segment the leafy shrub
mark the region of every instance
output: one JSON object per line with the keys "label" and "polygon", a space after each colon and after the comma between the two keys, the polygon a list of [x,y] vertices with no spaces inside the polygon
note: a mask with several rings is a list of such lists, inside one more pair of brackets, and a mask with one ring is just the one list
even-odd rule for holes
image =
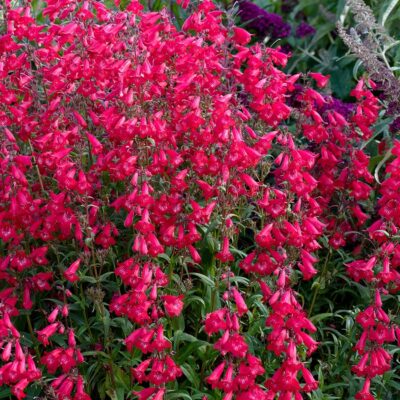
{"label": "leafy shrub", "polygon": [[[64,399],[194,399],[299,399],[309,395],[322,399],[322,390],[335,396],[370,399],[371,379],[386,373],[388,394],[397,382],[390,372],[394,341],[399,338],[394,297],[400,286],[398,267],[400,263],[398,198],[400,145],[396,142],[389,157],[382,157],[376,181],[370,171],[365,145],[372,137],[379,110],[377,98],[370,92],[375,82],[361,79],[351,93],[356,102],[346,108],[322,92],[329,79],[319,73],[293,75],[282,72],[289,57],[278,49],[250,44],[250,33],[234,25],[230,13],[221,12],[210,0],[191,7],[181,29],[176,28],[167,9],[151,13],[134,1],[111,7],[95,1],[48,1],[37,19],[28,5],[4,8],[5,31],[0,38],[1,109],[0,262],[0,332],[2,397]],[[346,262],[347,275],[341,275],[350,302],[347,310],[328,312],[316,297],[328,289],[334,266]],[[337,354],[329,353],[340,321],[354,322],[354,307],[361,299],[369,305],[355,317],[359,327],[341,336]],[[350,367],[364,381],[362,389],[356,379],[346,390]],[[360,296],[354,296],[354,286],[360,289]]]}

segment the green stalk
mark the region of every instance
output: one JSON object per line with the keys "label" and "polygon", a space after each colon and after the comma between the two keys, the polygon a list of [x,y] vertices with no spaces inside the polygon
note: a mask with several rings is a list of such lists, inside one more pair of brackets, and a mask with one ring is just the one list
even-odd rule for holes
{"label": "green stalk", "polygon": [[30,138],[28,141],[31,151],[35,166],[36,171],[37,173],[40,186],[43,193],[47,193],[46,192],[44,188],[43,180],[40,172],[39,167],[37,163],[36,158],[33,154],[34,154],[34,150]]}
{"label": "green stalk", "polygon": [[[313,296],[310,308],[308,312],[308,315],[311,316],[314,308],[319,291],[320,285],[316,285],[315,289],[314,290]],[[325,260],[325,261],[321,274],[320,278],[325,278],[327,270],[327,266],[330,259],[331,253],[331,251],[329,251],[329,253]]]}
{"label": "green stalk", "polygon": [[[87,327],[88,331],[93,343],[95,343],[95,339],[91,330],[85,307],[84,308],[84,304],[81,304],[83,313],[84,320]],[[84,299],[85,297],[82,285],[80,285],[80,290],[81,298]]]}
{"label": "green stalk", "polygon": [[36,337],[34,333],[34,332],[29,313],[26,316],[28,327],[31,337],[34,347],[37,358],[40,360],[40,354]]}

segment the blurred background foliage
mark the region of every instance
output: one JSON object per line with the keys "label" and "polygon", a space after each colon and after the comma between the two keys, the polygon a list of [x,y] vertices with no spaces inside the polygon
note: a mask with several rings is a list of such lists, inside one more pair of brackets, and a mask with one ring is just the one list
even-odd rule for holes
{"label": "blurred background foliage", "polygon": [[[253,2],[267,11],[279,14],[292,27],[291,34],[286,38],[273,41],[275,45],[281,45],[293,54],[287,68],[289,72],[303,72],[316,71],[331,75],[331,88],[334,95],[342,99],[347,99],[350,91],[364,71],[361,64],[356,56],[352,54],[337,33],[336,26],[339,21],[351,32],[355,32],[355,23],[351,5],[344,0],[335,1],[325,0],[318,1],[312,0],[297,1],[293,0],[271,1],[257,0]],[[394,39],[400,37],[400,1],[387,0],[385,1],[366,1],[365,4],[370,7],[378,23],[387,34],[393,38],[393,43],[386,53],[391,69],[396,73],[400,67],[400,41]],[[309,25],[316,31],[303,37],[296,36],[296,31],[300,25],[305,23]],[[357,34],[360,40],[368,34],[371,27],[365,26]],[[274,38],[267,37],[263,40],[270,45]]]}

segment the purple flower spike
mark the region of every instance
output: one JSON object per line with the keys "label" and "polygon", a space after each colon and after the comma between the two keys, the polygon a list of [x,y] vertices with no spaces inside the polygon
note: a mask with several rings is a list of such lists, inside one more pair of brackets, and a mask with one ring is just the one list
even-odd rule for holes
{"label": "purple flower spike", "polygon": [[299,23],[301,24],[297,27],[296,32],[296,37],[301,38],[311,35],[315,34],[316,31],[315,28],[303,21],[303,22]]}
{"label": "purple flower spike", "polygon": [[290,35],[291,29],[290,25],[284,22],[280,15],[268,12],[251,2],[246,0],[239,1],[239,15],[242,21],[246,23],[246,29],[254,29],[259,35],[268,36],[274,39],[284,38]]}

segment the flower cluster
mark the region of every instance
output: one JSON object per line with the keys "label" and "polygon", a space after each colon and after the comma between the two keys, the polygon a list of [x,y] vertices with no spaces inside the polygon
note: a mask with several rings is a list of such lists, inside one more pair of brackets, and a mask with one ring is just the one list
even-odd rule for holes
{"label": "flower cluster", "polygon": [[239,10],[238,14],[246,29],[251,29],[256,31],[258,35],[269,36],[274,39],[284,38],[289,36],[291,32],[291,27],[288,23],[284,22],[282,17],[277,14],[268,12],[251,1],[245,0],[241,0],[239,3]]}
{"label": "flower cluster", "polygon": [[[7,30],[0,38],[0,133],[0,239],[6,255],[0,257],[0,385],[7,385],[19,400],[33,387],[59,400],[100,398],[100,389],[89,382],[95,363],[108,368],[113,381],[127,370],[130,376],[120,380],[141,400],[162,400],[185,379],[173,341],[178,335],[177,325],[188,306],[184,277],[201,276],[214,285],[203,328],[191,334],[208,334],[218,357],[205,379],[210,389],[222,391],[225,399],[298,399],[317,388],[308,359],[317,347],[316,330],[296,294],[296,282],[315,278],[323,235],[332,249],[344,248],[347,234],[369,218],[359,203],[369,198],[373,178],[368,170],[368,157],[358,146],[369,137],[378,113],[377,99],[370,92],[371,83],[360,81],[352,94],[357,99],[350,111],[338,112],[320,92],[329,78],[317,73],[306,76],[284,74],[288,56],[278,49],[249,44],[251,36],[246,30],[224,23],[225,15],[209,0],[202,1],[190,11],[180,30],[176,28],[167,10],[146,13],[138,0],[112,9],[97,1],[49,0],[42,11],[44,25],[34,20],[30,6],[8,7],[5,14]],[[377,276],[379,289],[397,290],[398,248],[382,236],[383,229],[394,235],[399,221],[397,211],[398,159],[388,166],[389,177],[381,187],[380,220],[369,228],[371,238],[379,243],[382,252],[348,266],[351,278],[371,282],[379,258],[384,266]],[[268,313],[265,324],[266,348],[281,364],[270,374],[262,358],[254,355],[246,336],[253,287]],[[386,353],[378,347],[391,340],[393,329],[377,301],[360,319],[368,325],[367,340],[373,344],[371,350],[357,345],[370,358],[356,370],[362,374]],[[251,246],[242,251],[239,247],[244,231],[252,230]],[[286,36],[286,24],[273,35]],[[243,206],[250,210],[251,218],[243,217]],[[117,387],[112,381],[109,392],[116,396]],[[213,243],[205,252],[201,245],[208,240]],[[300,90],[295,82],[305,78]]]}
{"label": "flower cluster", "polygon": [[[238,15],[245,28],[256,32],[260,36],[267,36],[273,39],[279,39],[286,38],[291,35],[292,29],[291,25],[284,21],[283,17],[281,15],[269,12],[260,7],[251,1],[247,0],[240,0],[238,4],[239,12],[238,10]],[[294,30],[294,36],[298,38],[303,38],[312,35],[316,32],[315,28],[302,20]],[[286,10],[287,6],[284,11],[288,12],[291,10]]]}
{"label": "flower cluster", "polygon": [[370,392],[371,379],[378,375],[382,375],[391,368],[392,355],[384,345],[400,340],[400,329],[388,314],[384,311],[381,295],[394,294],[400,290],[400,274],[397,270],[400,266],[400,248],[396,238],[400,224],[398,209],[399,200],[400,166],[400,144],[397,140],[391,153],[396,157],[386,167],[386,178],[380,186],[381,197],[379,201],[379,218],[371,224],[367,230],[370,239],[376,246],[373,253],[366,259],[360,259],[347,264],[348,273],[354,280],[367,282],[374,291],[374,300],[372,304],[358,314],[356,320],[363,330],[354,350],[362,357],[352,369],[355,374],[366,379],[363,389],[355,396],[360,400],[375,399]]}
{"label": "flower cluster", "polygon": [[239,318],[248,312],[247,306],[242,296],[236,287],[230,285],[230,279],[234,275],[231,273],[226,273],[221,277],[226,281],[228,290],[224,293],[223,297],[227,304],[227,306],[212,312],[207,315],[205,321],[205,332],[210,335],[222,332],[222,336],[215,342],[214,346],[225,359],[213,371],[207,378],[207,382],[213,389],[217,388],[225,393],[224,398],[226,400],[234,398],[239,399],[257,399],[255,398],[267,399],[266,395],[261,386],[256,383],[256,378],[265,372],[260,359],[249,352],[248,346],[244,338],[240,333],[240,323]]}
{"label": "flower cluster", "polygon": [[316,29],[314,27],[303,21],[297,26],[296,31],[296,37],[301,38],[312,35],[316,33]]}
{"label": "flower cluster", "polygon": [[7,312],[3,312],[2,319],[0,319],[0,334],[2,351],[1,355],[1,359],[4,364],[0,368],[0,385],[7,385],[12,386],[12,394],[18,398],[22,398],[24,390],[30,383],[35,381],[41,377],[41,372],[37,367],[31,355],[25,353],[21,345],[20,340],[21,335],[12,323],[9,315]]}
{"label": "flower cluster", "polygon": [[[171,350],[171,343],[164,337],[164,327],[160,320],[161,316],[176,317],[181,314],[183,307],[181,296],[168,295],[160,296],[158,291],[168,284],[168,278],[159,267],[146,263],[140,266],[131,257],[116,268],[115,273],[129,289],[125,294],[113,298],[110,308],[116,315],[126,316],[133,322],[142,327],[135,330],[124,340],[128,350],[138,349],[144,354],[151,353],[150,357],[141,362],[138,366],[131,370],[133,376],[139,383],[148,382],[161,388],[150,392],[161,398],[165,391],[164,385],[182,375],[182,371],[168,354],[167,350]],[[147,388],[142,391],[135,393],[139,396],[149,393]],[[148,368],[150,372],[146,375]]]}

